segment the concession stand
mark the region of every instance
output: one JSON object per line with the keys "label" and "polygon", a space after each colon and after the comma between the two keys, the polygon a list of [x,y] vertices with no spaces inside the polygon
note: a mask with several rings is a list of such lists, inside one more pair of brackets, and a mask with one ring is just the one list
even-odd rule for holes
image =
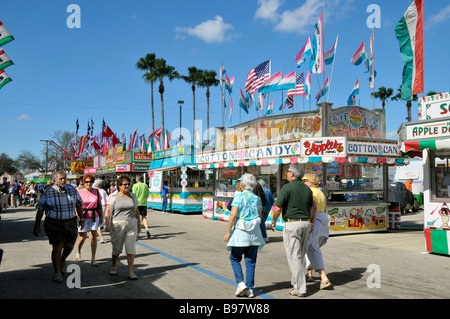
{"label": "concession stand", "polygon": [[[236,191],[236,180],[245,173],[252,173],[258,180],[263,179],[276,198],[283,185],[287,183],[287,171],[290,163],[300,163],[304,166],[306,173],[316,173],[321,181],[320,187],[327,198],[327,212],[330,218],[330,234],[342,234],[379,231],[386,231],[389,225],[388,180],[388,165],[405,165],[405,160],[398,157],[398,142],[385,140],[385,115],[383,110],[371,110],[356,106],[346,106],[334,109],[330,103],[320,103],[315,111],[296,113],[259,118],[225,130],[216,129],[216,145],[214,151],[196,153],[196,166],[202,169],[214,169],[214,196],[203,200],[203,214],[205,218],[228,220],[230,213],[226,207]],[[281,216],[276,222],[276,229],[281,230],[285,225]],[[271,212],[265,224],[271,224]]]}
{"label": "concession stand", "polygon": [[143,153],[139,149],[126,150],[126,143],[122,144],[118,144],[116,147],[109,149],[105,155],[99,155],[93,156],[92,165],[84,168],[84,174],[93,174],[99,176],[105,176],[112,182],[116,181],[117,177],[124,174],[129,176],[133,183],[136,175],[141,175],[146,176],[146,172],[150,169],[152,158],[151,154]]}
{"label": "concession stand", "polygon": [[398,133],[400,150],[404,156],[415,157],[421,157],[423,161],[423,176],[424,190],[423,194],[424,206],[424,223],[425,247],[428,252],[446,255],[450,255],[450,228],[449,224],[450,210],[450,169],[449,165],[450,155],[450,93],[443,93],[419,98],[419,121],[403,123],[400,127]]}
{"label": "concession stand", "polygon": [[202,212],[203,198],[211,197],[213,193],[213,187],[212,170],[199,170],[195,165],[193,146],[189,145],[183,145],[158,151],[152,153],[152,162],[148,172],[150,192],[148,198],[147,207],[160,210],[162,209],[162,201],[161,194],[164,181],[167,181],[170,188],[168,196],[168,210],[175,211],[183,213]]}

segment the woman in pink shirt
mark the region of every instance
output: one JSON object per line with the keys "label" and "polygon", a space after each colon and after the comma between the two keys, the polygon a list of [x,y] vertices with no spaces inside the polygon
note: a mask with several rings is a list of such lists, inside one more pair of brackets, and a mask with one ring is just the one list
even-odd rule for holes
{"label": "woman in pink shirt", "polygon": [[79,228],[79,237],[76,258],[77,263],[81,261],[81,249],[87,237],[87,232],[89,232],[89,236],[91,243],[91,252],[92,254],[91,263],[94,267],[99,265],[95,258],[97,246],[97,231],[99,228],[99,224],[103,223],[103,211],[101,203],[101,198],[98,190],[93,188],[94,176],[90,174],[88,174],[83,177],[82,181],[84,188],[78,190],[79,194],[83,201],[83,211],[85,222],[85,227],[82,229]]}

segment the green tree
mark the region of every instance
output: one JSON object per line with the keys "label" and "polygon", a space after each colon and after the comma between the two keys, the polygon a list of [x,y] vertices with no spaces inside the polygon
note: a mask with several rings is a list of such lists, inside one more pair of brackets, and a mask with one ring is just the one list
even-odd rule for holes
{"label": "green tree", "polygon": [[207,141],[209,144],[209,129],[210,127],[209,118],[210,94],[210,87],[213,86],[218,86],[220,82],[216,77],[217,75],[216,71],[212,70],[204,70],[201,77],[199,84],[199,86],[204,87],[206,87],[207,109]]}
{"label": "green tree", "polygon": [[164,112],[164,93],[165,89],[164,84],[164,78],[168,77],[169,81],[171,81],[180,77],[179,73],[175,69],[174,67],[167,64],[165,59],[161,58],[157,58],[155,64],[154,75],[159,79],[160,83],[159,87],[159,91],[161,99],[161,108],[162,130],[162,148],[164,148],[165,135]]}
{"label": "green tree", "polygon": [[5,153],[1,153],[0,156],[0,175],[4,174],[5,172],[9,174],[13,174],[17,172],[18,170],[16,166],[15,165],[14,161],[9,155]]}
{"label": "green tree", "polygon": [[182,75],[181,77],[186,83],[191,84],[191,88],[193,93],[193,129],[194,143],[195,145],[196,127],[195,123],[196,119],[195,98],[196,84],[197,86],[200,82],[202,78],[203,72],[202,70],[198,69],[194,66],[190,66],[189,68],[188,66],[188,75]]}
{"label": "green tree", "polygon": [[140,60],[136,63],[136,67],[140,70],[147,71],[142,77],[146,83],[150,83],[151,87],[151,104],[152,124],[152,134],[155,130],[154,119],[154,111],[153,86],[154,82],[158,79],[155,73],[156,56],[155,53],[148,53],[145,57],[138,59]]}
{"label": "green tree", "polygon": [[389,99],[393,94],[393,89],[391,88],[386,88],[383,86],[381,87],[379,87],[378,91],[372,93],[373,96],[381,101],[383,110],[385,109],[385,104],[386,100],[390,100]]}

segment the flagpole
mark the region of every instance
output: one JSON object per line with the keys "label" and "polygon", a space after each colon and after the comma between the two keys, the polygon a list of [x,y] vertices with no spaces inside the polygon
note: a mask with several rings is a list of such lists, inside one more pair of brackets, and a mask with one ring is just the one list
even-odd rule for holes
{"label": "flagpole", "polygon": [[331,86],[334,69],[334,66],[336,58],[337,48],[338,36],[340,35],[337,35],[336,43],[335,44],[336,46],[334,47],[333,58],[332,70],[330,78],[329,87],[329,89],[327,101],[328,103],[329,101],[331,90]]}

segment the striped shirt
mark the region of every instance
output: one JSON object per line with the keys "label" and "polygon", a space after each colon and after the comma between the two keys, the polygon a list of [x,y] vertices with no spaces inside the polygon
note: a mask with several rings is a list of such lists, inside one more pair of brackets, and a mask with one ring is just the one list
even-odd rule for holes
{"label": "striped shirt", "polygon": [[69,184],[65,186],[64,192],[59,190],[58,186],[54,185],[46,190],[39,200],[36,208],[39,210],[44,210],[46,217],[53,219],[62,220],[67,220],[76,217],[76,207],[82,206],[83,202],[76,188]]}

